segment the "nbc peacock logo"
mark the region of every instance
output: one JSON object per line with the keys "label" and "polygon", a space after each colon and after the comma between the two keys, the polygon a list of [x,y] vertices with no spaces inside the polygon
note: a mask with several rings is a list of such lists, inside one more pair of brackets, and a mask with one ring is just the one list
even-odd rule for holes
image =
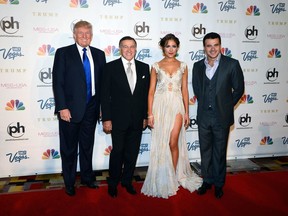
{"label": "nbc peacock logo", "polygon": [[228,57],[232,57],[232,53],[230,49],[222,47],[221,49],[221,53],[226,56]]}
{"label": "nbc peacock logo", "polygon": [[54,56],[55,54],[55,48],[48,44],[48,45],[43,44],[42,46],[38,48],[37,55],[42,56],[46,56],[46,55],[50,56]]}
{"label": "nbc peacock logo", "polygon": [[8,4],[18,5],[19,3],[19,1],[17,0],[8,0],[10,1],[6,0],[0,0],[0,4],[6,4],[10,3]]}
{"label": "nbc peacock logo", "polygon": [[120,52],[119,48],[118,48],[115,46],[111,46],[109,45],[108,47],[104,49],[105,55],[108,56],[120,56]]}
{"label": "nbc peacock logo", "polygon": [[250,104],[254,103],[253,98],[250,94],[245,95],[247,94],[245,94],[241,97],[240,102],[242,104]]}
{"label": "nbc peacock logo", "polygon": [[44,153],[43,151],[42,158],[43,160],[52,159],[59,159],[60,157],[60,156],[59,152],[54,149],[47,149]]}
{"label": "nbc peacock logo", "polygon": [[246,11],[246,15],[251,16],[260,16],[260,10],[255,4],[254,6],[252,5],[248,7]]}
{"label": "nbc peacock logo", "polygon": [[77,7],[84,8],[88,8],[89,6],[87,0],[71,0],[69,6],[72,8],[79,8]]}
{"label": "nbc peacock logo", "polygon": [[270,58],[281,58],[281,51],[276,48],[272,48],[274,49],[271,49],[268,53],[267,57]]}
{"label": "nbc peacock logo", "polygon": [[17,99],[15,100],[11,100],[8,102],[6,104],[5,110],[10,111],[20,111],[25,110],[25,106],[24,106],[23,102],[22,102]]}
{"label": "nbc peacock logo", "polygon": [[207,14],[208,12],[207,6],[205,5],[203,4],[205,3],[198,3],[194,5],[192,11],[192,13],[196,13]]}
{"label": "nbc peacock logo", "polygon": [[261,139],[260,144],[261,145],[272,145],[273,143],[273,139],[269,136],[265,136],[265,137]]}
{"label": "nbc peacock logo", "polygon": [[139,0],[134,4],[134,8],[132,8],[136,11],[140,11],[141,10],[146,11],[150,11],[151,9],[150,4],[145,0]]}

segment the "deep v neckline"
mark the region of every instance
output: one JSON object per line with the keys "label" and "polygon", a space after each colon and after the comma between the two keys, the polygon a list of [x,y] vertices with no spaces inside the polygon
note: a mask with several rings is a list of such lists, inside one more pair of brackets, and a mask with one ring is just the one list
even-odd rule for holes
{"label": "deep v neckline", "polygon": [[159,66],[159,63],[157,63],[159,70],[163,71],[165,75],[171,79],[181,70],[182,62],[180,62],[180,64],[176,71],[170,74],[170,73],[165,71],[164,69]]}

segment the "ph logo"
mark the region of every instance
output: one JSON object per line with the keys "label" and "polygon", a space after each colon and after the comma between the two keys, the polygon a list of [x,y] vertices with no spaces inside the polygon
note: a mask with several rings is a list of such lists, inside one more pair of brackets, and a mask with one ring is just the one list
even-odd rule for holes
{"label": "ph logo", "polygon": [[51,84],[52,82],[52,69],[50,68],[44,68],[40,70],[38,76],[40,81],[44,83],[45,84]]}
{"label": "ph logo", "polygon": [[252,26],[248,26],[245,30],[245,37],[249,40],[254,40],[256,39],[258,35],[258,31],[255,27],[254,25]]}
{"label": "ph logo", "polygon": [[272,82],[276,81],[278,78],[279,72],[275,70],[277,69],[275,68],[271,69],[267,69],[269,70],[266,72],[266,79]]}
{"label": "ph logo", "polygon": [[22,137],[25,133],[25,127],[20,124],[20,122],[14,123],[14,122],[10,124],[9,124],[7,128],[7,132],[10,136],[14,138],[18,138]]}
{"label": "ph logo", "polygon": [[190,116],[190,121],[189,126],[193,129],[197,129],[198,127],[197,120],[196,116],[192,116],[191,118]]}
{"label": "ph logo", "polygon": [[14,17],[4,17],[0,22],[0,26],[3,31],[8,34],[14,34],[18,32],[19,30],[19,23],[18,21],[14,21]]}
{"label": "ph logo", "polygon": [[242,114],[239,118],[238,120],[240,125],[243,127],[248,127],[250,125],[252,118],[252,117],[248,115],[248,113],[244,114]]}
{"label": "ph logo", "polygon": [[205,36],[206,32],[206,28],[205,27],[204,28],[202,24],[198,25],[200,24],[195,24],[192,28],[191,32],[193,36],[197,39],[201,39]]}
{"label": "ph logo", "polygon": [[139,23],[141,22],[139,22],[135,24],[134,29],[135,34],[140,37],[145,37],[149,34],[150,30],[150,27],[148,25],[147,26],[145,22]]}

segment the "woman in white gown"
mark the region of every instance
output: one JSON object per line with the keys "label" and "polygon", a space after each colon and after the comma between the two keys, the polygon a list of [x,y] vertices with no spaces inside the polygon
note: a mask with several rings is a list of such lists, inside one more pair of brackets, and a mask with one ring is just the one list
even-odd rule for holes
{"label": "woman in white gown", "polygon": [[202,185],[202,180],[197,174],[192,171],[189,161],[185,131],[189,125],[188,84],[188,71],[186,63],[180,61],[175,58],[180,44],[179,40],[174,34],[169,34],[160,40],[159,45],[161,46],[164,56],[162,60],[153,64],[151,69],[150,86],[148,100],[148,125],[151,129],[151,136],[150,159],[148,170],[146,176],[141,192],[148,196],[167,198],[176,194],[180,185],[192,192],[198,189]]}

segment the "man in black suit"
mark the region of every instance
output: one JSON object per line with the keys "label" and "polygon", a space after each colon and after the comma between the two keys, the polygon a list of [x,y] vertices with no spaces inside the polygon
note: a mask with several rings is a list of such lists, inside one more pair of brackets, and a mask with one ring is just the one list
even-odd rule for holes
{"label": "man in black suit", "polygon": [[198,101],[197,118],[201,160],[201,172],[203,179],[203,183],[197,192],[200,195],[205,194],[207,189],[210,189],[213,184],[215,187],[215,197],[219,199],[223,196],[223,187],[225,183],[226,173],[226,159],[227,145],[230,128],[234,123],[234,107],[238,102],[244,92],[244,78],[242,70],[238,61],[221,54],[221,38],[219,34],[212,32],[204,36],[203,44],[206,57],[194,64],[192,81],[193,89]]}
{"label": "man in black suit", "polygon": [[[150,80],[149,65],[134,59],[136,54],[137,44],[134,38],[125,35],[119,42],[119,46],[122,57],[106,64],[104,69],[101,94],[101,109],[102,113],[103,129],[105,133],[111,133],[112,137],[112,150],[110,155],[109,166],[108,192],[110,196],[117,197],[117,186],[120,181],[122,186],[126,188],[127,192],[131,194],[137,194],[132,185],[132,179],[139,151],[143,128],[147,126],[147,103],[149,83]],[[130,72],[132,73],[131,84],[129,81]]]}
{"label": "man in black suit", "polygon": [[[104,66],[106,61],[104,52],[90,45],[93,36],[92,25],[86,21],[79,21],[74,25],[73,36],[76,43],[72,45],[60,48],[56,51],[53,68],[53,88],[55,100],[55,112],[58,116],[59,120],[60,150],[62,162],[62,169],[66,193],[71,196],[75,195],[75,186],[77,163],[77,155],[79,146],[79,155],[81,178],[81,183],[91,188],[97,188],[95,181],[95,176],[92,167],[92,158],[96,123],[99,118],[100,108],[100,83]],[[84,65],[88,65],[87,76],[85,73]],[[87,63],[83,64],[82,62],[85,58]]]}

